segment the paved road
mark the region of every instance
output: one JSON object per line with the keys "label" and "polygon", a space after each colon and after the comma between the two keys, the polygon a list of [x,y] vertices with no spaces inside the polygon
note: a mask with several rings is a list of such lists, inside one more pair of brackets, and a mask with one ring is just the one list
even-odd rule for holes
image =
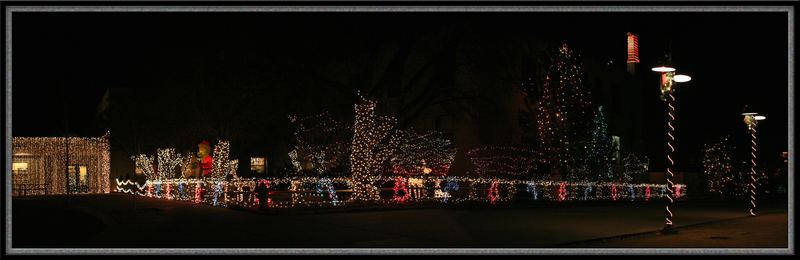
{"label": "paved road", "polygon": [[628,237],[608,239],[604,241],[595,241],[584,243],[576,243],[570,247],[607,248],[634,247],[639,248],[763,248],[788,248],[788,219],[786,214],[776,213],[760,214],[756,217],[744,217],[736,219],[683,228],[678,230],[677,234],[664,234],[654,233]]}
{"label": "paved road", "polygon": [[[260,214],[184,202],[168,201],[116,194],[75,196],[67,200],[62,197],[28,198],[15,198],[12,203],[13,221],[12,241],[14,247],[96,247],[111,248],[236,247],[267,248],[286,247],[347,248],[404,247],[427,248],[465,248],[479,247],[536,248],[562,246],[567,243],[658,230],[663,224],[663,202],[637,203],[620,201],[612,203],[565,203],[524,208],[503,206],[462,209],[444,208],[314,214]],[[688,225],[741,217],[745,214],[745,203],[713,203],[686,201],[676,207],[676,226]],[[786,217],[786,203],[765,206],[762,212]],[[787,236],[786,229],[769,229],[769,236]],[[694,245],[702,247],[714,243],[702,244],[703,239]],[[777,241],[773,246],[785,246],[786,242]],[[773,219],[765,216],[758,221]]]}

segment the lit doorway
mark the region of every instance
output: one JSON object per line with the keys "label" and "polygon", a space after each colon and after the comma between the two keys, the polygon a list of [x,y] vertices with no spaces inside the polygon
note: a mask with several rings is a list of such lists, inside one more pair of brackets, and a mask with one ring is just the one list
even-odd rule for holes
{"label": "lit doorway", "polygon": [[89,178],[88,167],[85,165],[74,165],[68,165],[68,184],[70,193],[89,193],[88,182]]}

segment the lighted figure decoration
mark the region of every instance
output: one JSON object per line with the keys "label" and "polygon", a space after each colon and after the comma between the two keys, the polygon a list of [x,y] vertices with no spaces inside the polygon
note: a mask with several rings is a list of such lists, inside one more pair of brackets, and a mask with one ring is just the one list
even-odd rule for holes
{"label": "lighted figure decoration", "polygon": [[629,184],[629,191],[628,191],[630,199],[633,201],[635,200],[636,194],[633,184]]}
{"label": "lighted figure decoration", "polygon": [[170,200],[174,199],[173,198],[171,190],[171,184],[169,181],[166,185],[166,199]]}
{"label": "lighted figure decoration", "polygon": [[589,195],[592,191],[593,190],[592,183],[589,183],[585,189],[584,190],[583,200],[588,200]]}
{"label": "lighted figure decoration", "polygon": [[740,173],[734,170],[732,155],[735,149],[727,136],[718,142],[704,145],[703,166],[703,171],[706,176],[708,188],[710,192],[727,195],[739,195],[740,189],[738,189],[740,182],[736,175]]}
{"label": "lighted figure decoration", "polygon": [[195,190],[194,203],[199,203],[201,202],[203,198],[202,199],[203,186],[202,188],[203,183],[197,183],[195,186]]}
{"label": "lighted figure decoration", "polygon": [[490,204],[494,204],[500,199],[499,188],[499,183],[497,180],[493,180],[490,185],[488,192],[487,198]]}
{"label": "lighted figure decoration", "polygon": [[421,191],[424,188],[425,180],[421,178],[408,178],[407,181],[406,185],[411,188],[409,189],[411,196],[411,198],[415,199],[419,199],[424,198],[426,193]]}
{"label": "lighted figure decoration", "polygon": [[407,131],[398,131],[401,138],[396,152],[391,160],[393,173],[400,176],[427,175],[446,176],[455,157],[456,150],[451,141],[443,137],[443,134],[439,132],[432,132],[422,135],[416,133],[412,130]]}
{"label": "lighted figure decoration", "polygon": [[186,184],[182,181],[181,180],[178,184],[178,197],[179,199],[183,199],[186,198],[186,194],[185,189]]}
{"label": "lighted figure decoration", "polygon": [[219,182],[219,180],[215,186],[214,184],[214,192],[211,197],[212,197],[212,205],[217,206],[217,204],[219,200],[219,196],[222,195],[222,182]]}
{"label": "lighted figure decoration", "polygon": [[146,196],[148,197],[152,197],[153,191],[152,183],[148,181],[147,184],[147,189]]}
{"label": "lighted figure decoration", "polygon": [[536,189],[536,185],[534,181],[532,180],[528,182],[527,188],[527,192],[531,193],[533,195],[533,199],[536,200],[538,200],[538,194]]}
{"label": "lighted figure decoration", "polygon": [[393,189],[394,193],[393,194],[393,199],[395,202],[402,203],[407,201],[410,197],[410,196],[406,183],[405,178],[401,176],[399,176],[395,179],[395,183]]}
{"label": "lighted figure decoration", "polygon": [[611,192],[612,200],[614,200],[614,202],[617,198],[617,191],[616,184],[612,184],[611,188]]}
{"label": "lighted figure decoration", "polygon": [[756,167],[756,151],[757,153],[756,144],[756,128],[758,121],[766,119],[767,118],[756,113],[751,113],[743,113],[744,118],[744,122],[751,137],[751,150],[750,148],[751,160],[749,193],[750,197],[750,202],[751,206],[749,210],[749,216],[755,216],[756,200],[756,176],[757,174],[755,169]]}
{"label": "lighted figure decoration", "polygon": [[213,159],[211,156],[211,149],[208,141],[202,141],[198,146],[198,151],[197,156],[200,161],[200,166],[202,170],[202,177],[210,177],[212,173],[213,169]]}
{"label": "lighted figure decoration", "polygon": [[291,201],[292,205],[295,205],[301,201],[301,196],[300,192],[302,187],[302,182],[299,180],[292,180],[290,185],[289,190],[291,193]]}
{"label": "lighted figure decoration", "polygon": [[155,196],[156,198],[160,198],[161,196],[161,186],[162,184],[160,180],[156,180],[154,181],[155,189]]}
{"label": "lighted figure decoration", "polygon": [[459,186],[456,178],[451,177],[447,177],[447,182],[443,189],[444,190],[443,203],[447,203],[451,193],[458,190]]}
{"label": "lighted figure decoration", "polygon": [[651,189],[649,185],[646,186],[645,195],[645,200],[648,201],[650,200],[651,193]]}
{"label": "lighted figure decoration", "polygon": [[332,179],[325,177],[327,178],[321,178],[318,183],[316,187],[316,191],[318,194],[322,194],[323,192],[327,192],[333,206],[336,206],[339,201],[337,196],[336,191],[331,180]]}
{"label": "lighted figure decoration", "polygon": [[559,186],[558,201],[565,201],[567,197],[567,195],[566,182],[561,182]]}
{"label": "lighted figure decoration", "polygon": [[396,119],[388,116],[380,116],[376,114],[377,101],[367,99],[359,94],[359,101],[354,106],[355,114],[354,133],[352,143],[352,150],[350,159],[353,187],[352,200],[361,202],[370,201],[377,201],[379,197],[378,189],[372,184],[372,178],[380,173],[383,164],[391,158],[396,148],[399,141],[399,137],[393,130],[396,123]]}

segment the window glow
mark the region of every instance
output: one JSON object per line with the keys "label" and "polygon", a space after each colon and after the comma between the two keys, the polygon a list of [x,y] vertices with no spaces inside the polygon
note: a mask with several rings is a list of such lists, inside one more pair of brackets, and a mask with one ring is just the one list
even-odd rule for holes
{"label": "window glow", "polygon": [[12,163],[12,171],[24,171],[28,169],[28,163],[23,162],[21,163]]}

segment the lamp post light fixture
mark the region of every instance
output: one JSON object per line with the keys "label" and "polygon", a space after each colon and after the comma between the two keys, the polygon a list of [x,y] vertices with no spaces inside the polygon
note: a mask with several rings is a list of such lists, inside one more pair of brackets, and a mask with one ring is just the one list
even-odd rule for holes
{"label": "lamp post light fixture", "polygon": [[766,120],[766,117],[752,112],[743,113],[744,118],[744,122],[746,125],[751,136],[751,167],[750,176],[751,182],[749,186],[750,194],[750,203],[749,216],[753,217],[756,216],[754,212],[756,206],[755,201],[756,191],[755,180],[756,170],[755,171],[756,163],[755,161],[756,157],[756,126],[759,120]]}
{"label": "lamp post light fixture", "polygon": [[669,64],[669,58],[667,62],[663,62],[659,65],[652,68],[652,71],[661,73],[660,89],[661,91],[661,99],[667,103],[668,109],[667,149],[668,147],[667,158],[669,164],[666,170],[666,176],[667,186],[669,193],[667,197],[668,201],[664,211],[666,222],[662,232],[669,233],[674,233],[673,227],[673,214],[672,210],[675,198],[674,175],[671,168],[675,165],[672,156],[675,150],[673,143],[675,139],[673,133],[675,130],[673,123],[675,119],[674,115],[675,105],[674,107],[675,97],[673,94],[675,83],[682,83],[691,81],[691,77],[686,75],[675,75],[676,69]]}

